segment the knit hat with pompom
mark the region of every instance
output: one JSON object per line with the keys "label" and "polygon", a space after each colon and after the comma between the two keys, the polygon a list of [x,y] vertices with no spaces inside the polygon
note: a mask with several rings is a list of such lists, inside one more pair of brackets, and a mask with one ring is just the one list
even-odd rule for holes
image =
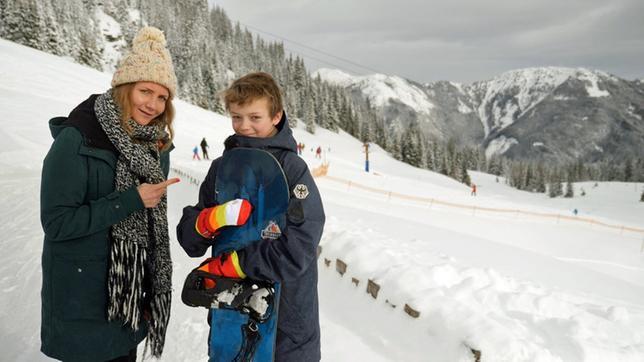
{"label": "knit hat with pompom", "polygon": [[166,40],[162,31],[154,27],[144,27],[137,34],[133,40],[131,51],[123,58],[113,76],[111,86],[115,87],[122,84],[143,81],[147,81],[157,83],[166,87],[169,91],[172,98],[176,94],[177,82],[171,57],[166,47]]}

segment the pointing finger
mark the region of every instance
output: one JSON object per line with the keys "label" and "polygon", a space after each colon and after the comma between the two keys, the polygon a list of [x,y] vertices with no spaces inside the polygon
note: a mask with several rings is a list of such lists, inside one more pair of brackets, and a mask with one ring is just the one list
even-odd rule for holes
{"label": "pointing finger", "polygon": [[178,178],[172,178],[158,184],[157,185],[162,188],[166,188],[171,185],[176,183],[180,182],[180,179]]}

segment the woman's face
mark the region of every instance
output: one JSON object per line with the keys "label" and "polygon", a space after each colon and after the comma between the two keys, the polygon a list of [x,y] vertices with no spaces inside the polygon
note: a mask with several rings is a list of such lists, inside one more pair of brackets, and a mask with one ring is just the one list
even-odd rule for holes
{"label": "woman's face", "polygon": [[132,119],[139,124],[144,126],[148,124],[164,112],[168,98],[169,100],[169,92],[167,88],[154,82],[136,82],[130,93],[130,102],[132,106]]}

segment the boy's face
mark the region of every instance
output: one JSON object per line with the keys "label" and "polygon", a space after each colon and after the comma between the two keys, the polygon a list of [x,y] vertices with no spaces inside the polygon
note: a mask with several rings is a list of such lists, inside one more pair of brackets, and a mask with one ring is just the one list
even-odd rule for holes
{"label": "boy's face", "polygon": [[229,104],[229,110],[232,120],[232,126],[236,134],[241,136],[263,138],[271,137],[277,133],[276,125],[279,123],[282,115],[281,111],[276,114],[274,118],[270,116],[269,106],[269,102],[266,97],[262,97],[242,105],[235,103]]}

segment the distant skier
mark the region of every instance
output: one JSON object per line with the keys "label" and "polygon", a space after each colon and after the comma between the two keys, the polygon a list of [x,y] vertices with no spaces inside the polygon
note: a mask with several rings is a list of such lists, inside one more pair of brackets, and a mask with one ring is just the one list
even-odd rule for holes
{"label": "distant skier", "polygon": [[193,151],[193,155],[192,159],[195,160],[195,159],[200,160],[200,157],[198,151],[199,151],[199,147],[198,146],[194,146]]}
{"label": "distant skier", "polygon": [[576,217],[578,214],[578,209],[575,208],[573,211],[573,213]]}
{"label": "distant skier", "polygon": [[315,153],[315,157],[321,159],[322,148],[319,145],[318,148],[317,148]]}
{"label": "distant skier", "polygon": [[472,183],[471,186],[471,196],[476,196],[477,194],[477,188],[476,184]]}
{"label": "distant skier", "polygon": [[203,158],[205,160],[209,160],[209,158],[207,150],[209,147],[205,137],[201,140],[200,146],[202,150]]}

